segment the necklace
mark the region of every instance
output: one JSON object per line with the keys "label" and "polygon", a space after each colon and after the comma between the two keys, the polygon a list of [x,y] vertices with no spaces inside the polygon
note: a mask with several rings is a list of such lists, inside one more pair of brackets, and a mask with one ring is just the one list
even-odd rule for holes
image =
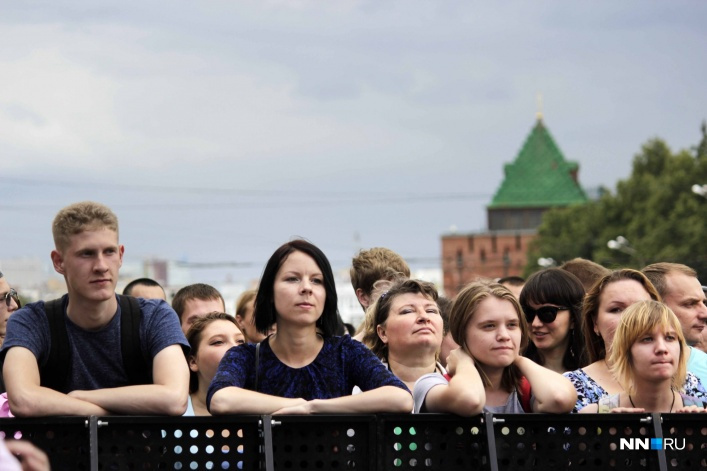
{"label": "necklace", "polygon": [[[667,413],[671,413],[673,409],[675,402],[676,394],[675,396],[675,391],[671,391],[672,393],[672,401],[669,412]],[[636,407],[632,399],[630,393],[628,396],[631,404],[633,408],[637,408]]]}

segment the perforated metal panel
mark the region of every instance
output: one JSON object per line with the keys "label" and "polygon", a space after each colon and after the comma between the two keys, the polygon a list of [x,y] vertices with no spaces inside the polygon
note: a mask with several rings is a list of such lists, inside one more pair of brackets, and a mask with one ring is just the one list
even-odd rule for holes
{"label": "perforated metal panel", "polygon": [[[47,452],[54,471],[115,470],[345,470],[503,470],[530,469],[553,470],[707,470],[707,423],[703,414],[596,414],[580,415],[522,414],[464,418],[443,414],[370,415],[177,417],[54,417],[43,419],[0,419],[0,430],[10,439],[17,437],[29,440]],[[638,439],[651,443],[651,449],[627,449],[628,441]]]}
{"label": "perforated metal panel", "polygon": [[139,417],[113,417],[103,418],[105,425],[98,427],[98,461],[100,470],[134,470],[259,470],[261,457],[260,451],[259,416],[254,416],[226,417],[162,418],[157,422],[155,418]]}
{"label": "perforated metal panel", "polygon": [[446,470],[450,469],[477,470],[490,469],[487,437],[484,423],[481,417],[467,418],[443,414],[420,414],[416,415],[379,415],[379,448],[378,469],[383,470]]}
{"label": "perforated metal panel", "polygon": [[47,453],[53,471],[81,471],[90,469],[90,459],[89,432],[86,417],[53,417],[39,419],[12,419],[4,418],[0,419],[0,436],[10,439],[19,438],[30,441]]}
{"label": "perforated metal panel", "polygon": [[328,416],[273,416],[272,437],[274,465],[274,470],[348,470],[352,469],[363,470],[375,470],[375,416],[361,415],[330,415]]}
{"label": "perforated metal panel", "polygon": [[534,468],[546,470],[586,469],[591,470],[655,470],[659,469],[657,452],[650,450],[620,450],[620,439],[654,437],[654,427],[645,414],[608,414],[586,415],[582,414],[566,415],[540,414],[495,415],[494,431],[499,469],[509,470]]}
{"label": "perforated metal panel", "polygon": [[[678,470],[707,471],[707,417],[703,414],[662,414],[662,422],[663,439],[668,469]],[[666,444],[666,439],[672,439],[671,444]]]}

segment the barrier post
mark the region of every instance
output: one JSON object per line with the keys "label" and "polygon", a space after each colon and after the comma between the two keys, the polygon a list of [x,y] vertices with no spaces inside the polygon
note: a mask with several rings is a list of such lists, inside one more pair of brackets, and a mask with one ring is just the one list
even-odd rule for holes
{"label": "barrier post", "polygon": [[488,444],[488,449],[490,465],[492,471],[498,471],[498,458],[496,450],[496,443],[494,427],[496,420],[502,421],[503,419],[496,419],[491,412],[484,412],[484,420],[486,425],[486,429]]}
{"label": "barrier post", "polygon": [[98,471],[98,438],[97,434],[98,424],[98,418],[95,416],[90,416],[86,421],[87,428],[89,429],[89,443],[90,465],[90,471]]}
{"label": "barrier post", "polygon": [[261,416],[261,427],[263,442],[264,442],[262,452],[264,455],[265,467],[266,471],[274,471],[273,443],[272,432],[272,425],[280,425],[280,422],[276,422],[272,420],[272,416],[268,415]]}
{"label": "barrier post", "polygon": [[[655,438],[660,439],[661,443],[663,438],[662,425],[662,419],[660,413],[652,413],[650,417],[644,420],[653,423],[654,434]],[[658,459],[659,467],[660,471],[668,471],[666,457],[664,448],[657,449],[658,455]]]}

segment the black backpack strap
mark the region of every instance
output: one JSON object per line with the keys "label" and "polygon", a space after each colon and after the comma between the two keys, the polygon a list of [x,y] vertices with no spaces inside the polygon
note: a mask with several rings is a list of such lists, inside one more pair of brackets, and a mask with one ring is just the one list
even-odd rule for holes
{"label": "black backpack strap", "polygon": [[69,340],[65,320],[65,297],[45,302],[45,313],[49,322],[50,340],[50,349],[47,361],[43,366],[40,366],[40,385],[46,387],[56,390],[60,390],[69,374],[69,366],[71,359]]}
{"label": "black backpack strap", "polygon": [[148,384],[152,383],[152,363],[148,362],[143,354],[140,342],[140,325],[142,313],[137,299],[131,296],[118,295],[121,312],[121,348],[124,368],[128,377],[130,384]]}
{"label": "black backpack strap", "polygon": [[259,374],[259,354],[260,348],[262,341],[256,344],[255,355],[255,384],[254,391],[258,392]]}

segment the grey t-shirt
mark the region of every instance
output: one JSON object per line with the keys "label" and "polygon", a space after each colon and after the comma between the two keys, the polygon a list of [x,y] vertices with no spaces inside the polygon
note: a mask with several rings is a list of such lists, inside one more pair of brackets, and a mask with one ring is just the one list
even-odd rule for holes
{"label": "grey t-shirt", "polygon": [[413,413],[427,412],[424,403],[425,399],[429,391],[434,387],[440,385],[449,385],[448,381],[440,373],[429,373],[420,377],[416,382],[413,388],[413,394],[414,406]]}
{"label": "grey t-shirt", "polygon": [[[124,368],[121,349],[121,310],[119,304],[116,313],[107,325],[100,329],[93,331],[84,330],[75,324],[64,314],[71,353],[71,363],[67,380],[60,391],[66,393],[75,390],[91,390],[124,386],[130,383]],[[178,317],[174,311],[165,301],[137,298],[142,312],[142,316],[139,330],[141,352],[151,360],[162,350],[171,345],[179,344],[188,353],[189,346],[181,329]],[[40,367],[46,363],[50,350],[51,339],[48,320],[44,311],[44,301],[26,305],[11,316],[8,322],[6,339],[0,352],[0,358],[4,358],[7,351],[13,347],[20,346],[29,349],[35,356]]]}
{"label": "grey t-shirt", "polygon": [[[419,378],[415,384],[413,390],[414,408],[413,413],[427,412],[424,406],[425,399],[429,391],[434,387],[440,385],[448,385],[449,383],[445,377],[438,373],[430,373]],[[499,406],[484,406],[484,411],[501,414],[525,413],[519,400],[516,389],[509,396],[505,405]],[[531,406],[534,403],[535,399],[531,392],[530,402]]]}

